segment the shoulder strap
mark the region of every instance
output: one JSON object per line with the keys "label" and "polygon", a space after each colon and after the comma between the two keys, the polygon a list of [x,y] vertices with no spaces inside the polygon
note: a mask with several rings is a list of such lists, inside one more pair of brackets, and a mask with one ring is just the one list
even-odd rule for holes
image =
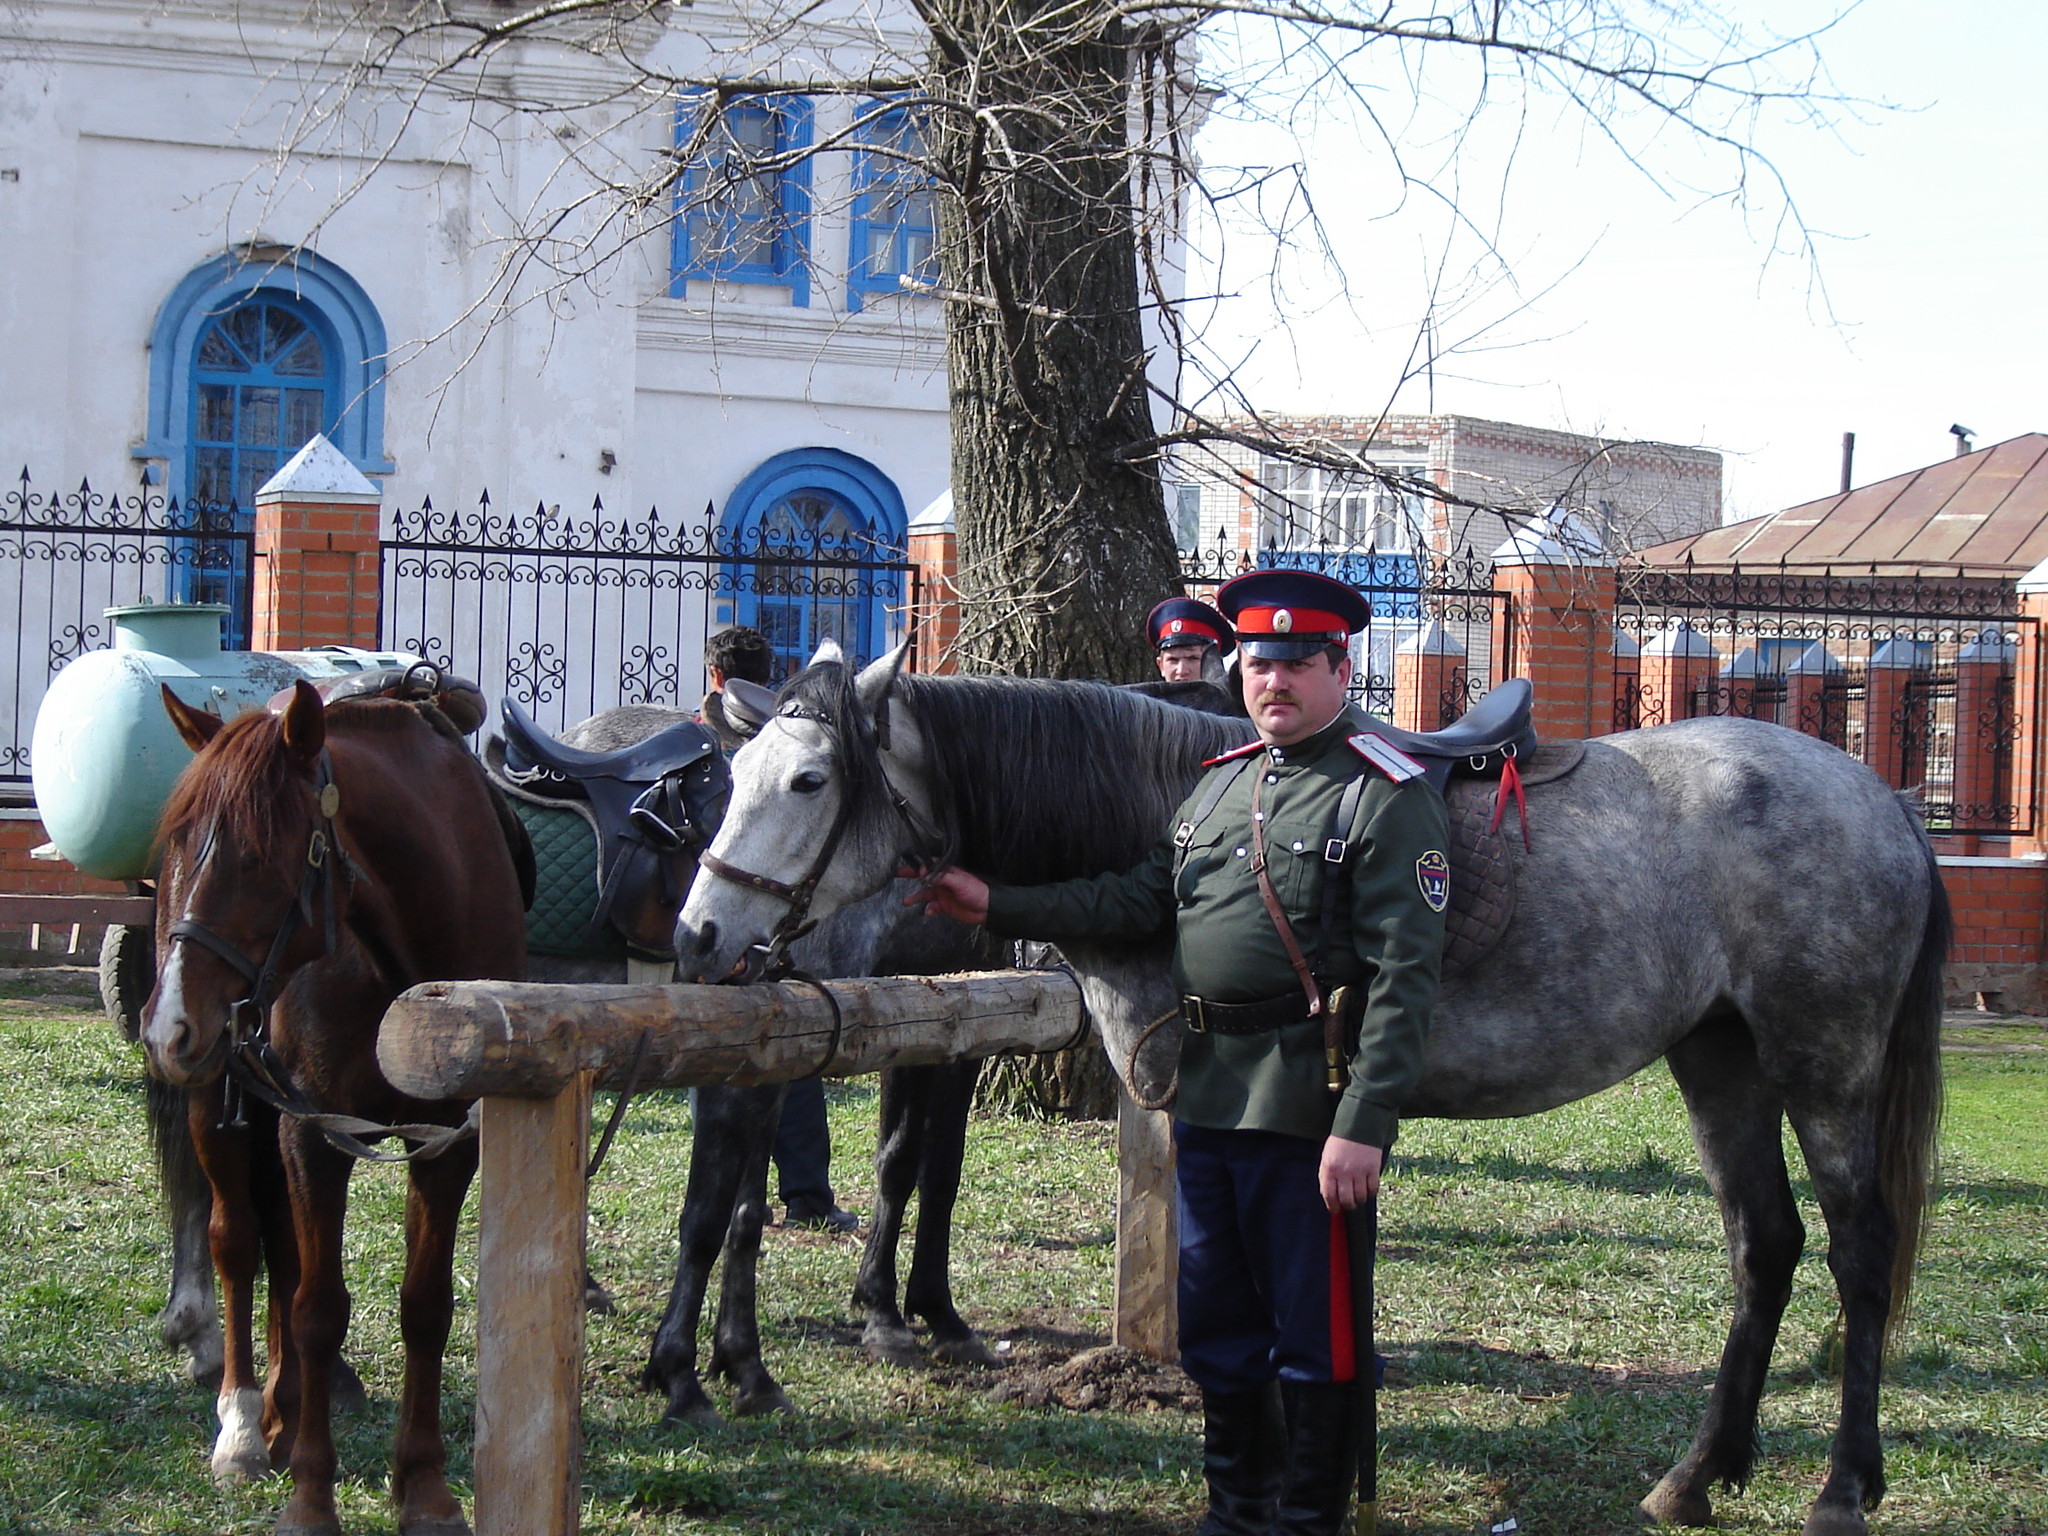
{"label": "shoulder strap", "polygon": [[1326,865],[1319,916],[1314,965],[1318,974],[1325,974],[1334,924],[1340,876],[1350,861],[1350,854],[1359,832],[1358,820],[1364,788],[1371,776],[1362,769],[1352,775],[1342,794],[1331,821],[1323,852]]}
{"label": "shoulder strap", "polygon": [[1197,829],[1215,809],[1222,796],[1239,777],[1250,762],[1249,754],[1235,753],[1213,761],[1222,771],[1213,771],[1208,774],[1190,818],[1179,823],[1173,838],[1175,846],[1184,852]]}

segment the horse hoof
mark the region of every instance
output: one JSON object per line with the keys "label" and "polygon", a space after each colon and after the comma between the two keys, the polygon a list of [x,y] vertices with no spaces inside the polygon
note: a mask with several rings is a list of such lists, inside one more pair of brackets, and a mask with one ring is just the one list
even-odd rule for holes
{"label": "horse hoof", "polygon": [[221,1487],[230,1487],[254,1483],[271,1475],[273,1470],[268,1449],[260,1448],[253,1451],[246,1449],[224,1453],[216,1449],[210,1463],[213,1480]]}
{"label": "horse hoof", "polygon": [[273,1536],[342,1536],[342,1528],[337,1517],[294,1517],[288,1514],[281,1516],[273,1528]]}
{"label": "horse hoof", "polygon": [[778,1385],[771,1383],[764,1387],[737,1393],[732,1404],[735,1414],[742,1417],[753,1417],[774,1414],[793,1414],[796,1410]]}
{"label": "horse hoof", "polygon": [[662,1413],[660,1424],[673,1425],[701,1430],[710,1430],[723,1427],[725,1421],[712,1405],[707,1401],[692,1406],[679,1408],[672,1406]]}
{"label": "horse hoof", "polygon": [[420,1517],[408,1520],[402,1520],[399,1526],[399,1536],[474,1536],[469,1523],[458,1513],[451,1516]]}
{"label": "horse hoof", "polygon": [[220,1343],[216,1338],[210,1350],[201,1345],[192,1346],[185,1368],[185,1375],[191,1383],[217,1395],[224,1377],[224,1355]]}
{"label": "horse hoof", "polygon": [[618,1309],[614,1299],[605,1287],[592,1276],[586,1275],[584,1294],[585,1311],[590,1315],[607,1317],[616,1315]]}
{"label": "horse hoof", "polygon": [[962,1337],[933,1341],[930,1353],[935,1360],[945,1364],[985,1369],[997,1369],[1001,1361],[976,1335],[970,1333]]}
{"label": "horse hoof", "polygon": [[215,1482],[227,1486],[256,1482],[272,1473],[271,1457],[261,1429],[263,1403],[261,1393],[251,1388],[220,1393],[215,1408],[220,1428],[209,1462]]}
{"label": "horse hoof", "polygon": [[1645,1518],[1654,1524],[1693,1527],[1704,1527],[1713,1525],[1711,1502],[1706,1494],[1694,1488],[1677,1483],[1668,1477],[1662,1481],[1640,1502],[1639,1509]]}
{"label": "horse hoof", "polygon": [[907,1327],[872,1323],[863,1330],[863,1344],[871,1358],[880,1364],[914,1369],[923,1363],[923,1357],[914,1337]]}
{"label": "horse hoof", "polygon": [[369,1406],[369,1394],[359,1374],[344,1360],[337,1358],[330,1379],[330,1403],[333,1408],[356,1412]]}
{"label": "horse hoof", "polygon": [[1821,1506],[1817,1505],[1811,1511],[1802,1526],[1801,1536],[1867,1536],[1867,1523],[1861,1511],[1836,1505]]}

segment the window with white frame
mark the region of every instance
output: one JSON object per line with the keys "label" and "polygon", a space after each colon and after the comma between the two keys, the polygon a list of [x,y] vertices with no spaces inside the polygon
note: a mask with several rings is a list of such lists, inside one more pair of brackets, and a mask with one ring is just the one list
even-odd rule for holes
{"label": "window with white frame", "polygon": [[[1423,500],[1419,494],[1390,487],[1375,478],[1267,457],[1261,461],[1262,545],[1285,550],[1376,550],[1382,553],[1412,553],[1423,541]],[[1380,467],[1390,472],[1420,478],[1425,466],[1382,462]]]}
{"label": "window with white frame", "polygon": [[812,142],[812,104],[802,97],[738,97],[719,103],[705,93],[692,93],[677,106],[676,153],[688,157],[677,191],[670,296],[685,297],[689,280],[710,279],[788,287],[795,305],[808,304],[806,252],[810,199],[808,162],[803,153]]}
{"label": "window with white frame", "polygon": [[913,112],[901,108],[882,113],[862,126],[852,166],[853,201],[850,224],[848,309],[857,312],[869,297],[903,292],[903,278],[926,284],[937,282],[937,192],[925,169],[926,148],[921,125]]}

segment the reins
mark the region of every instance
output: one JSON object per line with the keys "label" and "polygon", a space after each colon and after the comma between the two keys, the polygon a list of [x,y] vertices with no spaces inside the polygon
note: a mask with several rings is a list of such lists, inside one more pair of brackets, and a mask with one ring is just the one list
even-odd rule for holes
{"label": "reins", "polygon": [[[252,963],[238,948],[195,919],[184,917],[169,926],[168,941],[196,943],[227,963],[250,983],[249,994],[229,1004],[225,1068],[229,1079],[224,1097],[222,1129],[246,1126],[241,1099],[245,1094],[320,1131],[338,1149],[361,1160],[391,1163],[433,1158],[477,1133],[477,1107],[472,1105],[462,1125],[407,1124],[385,1125],[356,1117],[318,1111],[297,1088],[269,1040],[270,1010],[283,988],[283,960],[302,923],[309,922],[316,899],[323,908],[322,958],[335,952],[338,933],[337,865],[352,883],[355,871],[337,837],[333,821],[341,805],[328,750],[322,748],[313,784],[318,820],[309,838],[299,885],[261,964]],[[415,1144],[404,1152],[385,1152],[369,1145],[365,1138],[396,1136]],[[214,853],[214,833],[210,828],[194,868],[202,870]]]}

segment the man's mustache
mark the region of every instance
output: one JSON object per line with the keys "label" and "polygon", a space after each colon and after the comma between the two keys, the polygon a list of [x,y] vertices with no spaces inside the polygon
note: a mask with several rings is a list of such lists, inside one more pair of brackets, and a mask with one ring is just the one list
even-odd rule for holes
{"label": "man's mustache", "polygon": [[1258,696],[1255,707],[1263,707],[1270,703],[1298,704],[1298,698],[1290,692],[1283,691],[1265,691]]}

